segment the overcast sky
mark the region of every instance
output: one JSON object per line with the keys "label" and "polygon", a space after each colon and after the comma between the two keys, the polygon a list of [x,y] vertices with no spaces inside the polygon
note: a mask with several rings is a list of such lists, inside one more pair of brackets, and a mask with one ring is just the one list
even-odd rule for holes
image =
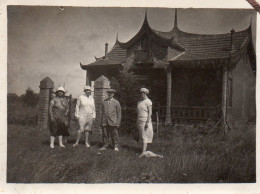
{"label": "overcast sky", "polygon": [[[145,8],[95,8],[73,7],[64,7],[64,11],[58,7],[26,6],[8,6],[8,92],[14,92],[19,95],[23,94],[28,87],[31,87],[35,92],[39,92],[39,82],[48,75],[55,83],[55,88],[65,83],[65,87],[74,97],[78,97],[82,92],[85,81],[85,72],[80,67],[79,63],[87,64],[94,61],[94,56],[99,57],[104,56],[104,45],[107,41],[109,45],[109,50],[114,45],[117,32],[119,35],[119,40],[123,42],[127,41],[137,33],[143,23]],[[178,25],[181,30],[195,33],[210,34],[229,33],[232,27],[237,31],[245,29],[249,26],[251,15],[253,18],[253,33],[255,30],[256,15],[254,10],[210,9],[178,9]],[[153,29],[164,31],[168,31],[172,29],[174,22],[175,9],[155,8],[148,8],[148,22]]]}

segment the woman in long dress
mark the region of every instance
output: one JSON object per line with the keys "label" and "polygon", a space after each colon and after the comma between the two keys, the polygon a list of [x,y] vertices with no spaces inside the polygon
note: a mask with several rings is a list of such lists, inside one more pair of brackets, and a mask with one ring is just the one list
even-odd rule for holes
{"label": "woman in long dress", "polygon": [[69,108],[68,103],[65,97],[64,98],[65,93],[65,89],[63,87],[59,87],[56,91],[56,95],[50,102],[50,108],[49,110],[51,119],[50,126],[50,147],[54,149],[54,145],[55,137],[58,136],[59,143],[59,147],[65,147],[62,142],[62,137],[64,136],[68,136],[70,135],[68,129],[68,114]]}
{"label": "woman in long dress", "polygon": [[81,133],[85,132],[85,143],[86,147],[90,147],[88,140],[89,134],[89,133],[92,129],[92,125],[95,118],[96,117],[95,104],[93,97],[91,95],[91,90],[90,86],[86,86],[85,85],[84,90],[85,93],[78,98],[75,111],[75,116],[78,120],[79,125],[80,129],[78,131],[77,139],[74,145],[72,146],[76,146],[80,143],[79,142],[81,136]]}
{"label": "woman in long dress", "polygon": [[149,92],[149,90],[145,88],[141,88],[140,90],[141,100],[138,102],[137,107],[137,126],[139,133],[139,140],[142,141],[142,152],[140,156],[143,156],[145,153],[147,149],[147,144],[152,143],[153,137],[153,129],[151,115],[152,117],[152,102],[147,96],[147,95]]}

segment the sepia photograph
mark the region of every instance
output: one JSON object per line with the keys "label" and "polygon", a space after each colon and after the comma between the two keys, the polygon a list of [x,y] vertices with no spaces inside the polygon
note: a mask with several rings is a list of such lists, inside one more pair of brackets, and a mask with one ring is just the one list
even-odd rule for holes
{"label": "sepia photograph", "polygon": [[250,9],[128,7],[27,6],[9,5],[7,9],[7,95],[7,152],[6,183],[137,183],[141,184],[154,183],[214,183],[218,185],[225,183],[256,183],[256,36],[256,10]]}

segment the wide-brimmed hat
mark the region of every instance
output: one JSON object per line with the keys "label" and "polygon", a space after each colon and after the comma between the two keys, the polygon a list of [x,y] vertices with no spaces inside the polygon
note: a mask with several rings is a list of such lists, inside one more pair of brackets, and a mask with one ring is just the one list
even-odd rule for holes
{"label": "wide-brimmed hat", "polygon": [[65,93],[66,93],[65,89],[62,87],[58,87],[56,91],[57,92],[61,91]]}
{"label": "wide-brimmed hat", "polygon": [[148,94],[149,92],[150,91],[146,88],[141,88],[140,91],[141,93],[145,93]]}
{"label": "wide-brimmed hat", "polygon": [[113,89],[109,89],[105,92],[110,93],[115,93],[117,91]]}
{"label": "wide-brimmed hat", "polygon": [[91,91],[91,87],[89,86],[84,86],[84,91],[88,90]]}

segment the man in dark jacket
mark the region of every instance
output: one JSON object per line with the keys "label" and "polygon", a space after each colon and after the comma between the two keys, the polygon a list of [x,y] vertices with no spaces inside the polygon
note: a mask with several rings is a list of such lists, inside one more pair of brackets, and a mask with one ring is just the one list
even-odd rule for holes
{"label": "man in dark jacket", "polygon": [[99,150],[105,150],[108,148],[109,144],[109,137],[111,137],[113,146],[115,151],[119,151],[118,146],[118,132],[117,130],[120,125],[121,121],[121,108],[120,104],[114,97],[115,90],[111,89],[109,89],[108,91],[107,89],[108,98],[104,100],[103,104],[102,105],[102,114],[101,119],[102,133],[104,146]]}

